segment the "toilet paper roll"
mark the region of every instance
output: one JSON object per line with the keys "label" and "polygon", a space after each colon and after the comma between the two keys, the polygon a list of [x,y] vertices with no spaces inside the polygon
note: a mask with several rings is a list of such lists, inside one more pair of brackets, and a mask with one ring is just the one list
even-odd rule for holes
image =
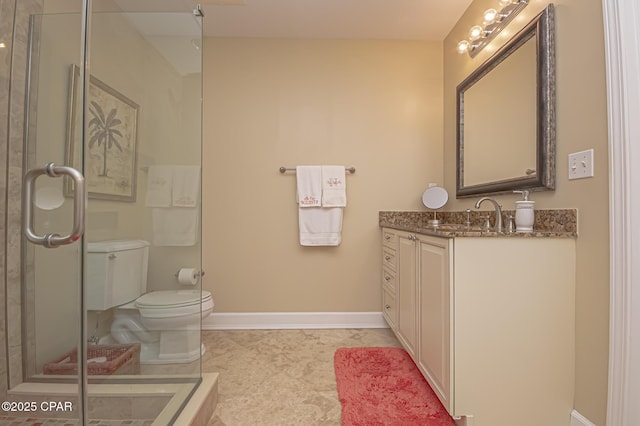
{"label": "toilet paper roll", "polygon": [[178,273],[178,280],[179,284],[186,286],[193,286],[197,283],[198,277],[198,273],[195,269],[191,268],[181,268]]}

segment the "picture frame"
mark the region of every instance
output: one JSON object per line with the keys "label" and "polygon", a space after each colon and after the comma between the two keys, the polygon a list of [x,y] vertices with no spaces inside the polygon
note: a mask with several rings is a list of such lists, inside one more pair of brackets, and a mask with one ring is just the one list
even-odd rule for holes
{"label": "picture frame", "polygon": [[[80,68],[72,64],[70,72],[70,84],[68,110],[68,122],[66,152],[66,163],[79,170],[83,169],[89,198],[130,202],[136,202],[137,172],[137,129],[139,105],[124,95],[92,75],[89,79],[88,105],[86,109],[86,133],[85,142],[83,147],[82,116],[82,91],[80,85]],[[69,178],[65,183],[65,196],[73,196],[73,184]]]}

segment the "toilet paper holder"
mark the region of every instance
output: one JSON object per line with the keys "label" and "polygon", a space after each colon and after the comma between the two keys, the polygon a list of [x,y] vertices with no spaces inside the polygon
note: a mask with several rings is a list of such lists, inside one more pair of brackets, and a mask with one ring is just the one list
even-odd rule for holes
{"label": "toilet paper holder", "polygon": [[[200,270],[196,275],[202,277],[205,275],[205,271],[204,270]],[[179,275],[180,270],[173,275],[177,278]]]}

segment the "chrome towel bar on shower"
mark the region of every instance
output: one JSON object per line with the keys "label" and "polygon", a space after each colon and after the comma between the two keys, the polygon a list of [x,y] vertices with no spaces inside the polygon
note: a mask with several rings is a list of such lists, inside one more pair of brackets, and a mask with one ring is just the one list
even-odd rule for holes
{"label": "chrome towel bar on shower", "polygon": [[[279,169],[280,173],[284,173],[288,171],[296,171],[296,168],[287,167],[281,166]],[[350,172],[348,173],[354,174],[356,171],[355,167],[352,166],[350,167],[345,166],[345,171]]]}

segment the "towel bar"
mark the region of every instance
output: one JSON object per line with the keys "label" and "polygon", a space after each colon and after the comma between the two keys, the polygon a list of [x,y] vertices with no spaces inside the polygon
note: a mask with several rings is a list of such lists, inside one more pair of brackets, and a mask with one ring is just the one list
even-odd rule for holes
{"label": "towel bar", "polygon": [[[279,169],[280,173],[284,173],[288,171],[295,171],[296,169],[297,168],[292,168],[281,166]],[[346,167],[345,165],[345,171],[350,172],[348,173],[354,174],[356,171],[355,167],[351,166],[352,167]]]}

